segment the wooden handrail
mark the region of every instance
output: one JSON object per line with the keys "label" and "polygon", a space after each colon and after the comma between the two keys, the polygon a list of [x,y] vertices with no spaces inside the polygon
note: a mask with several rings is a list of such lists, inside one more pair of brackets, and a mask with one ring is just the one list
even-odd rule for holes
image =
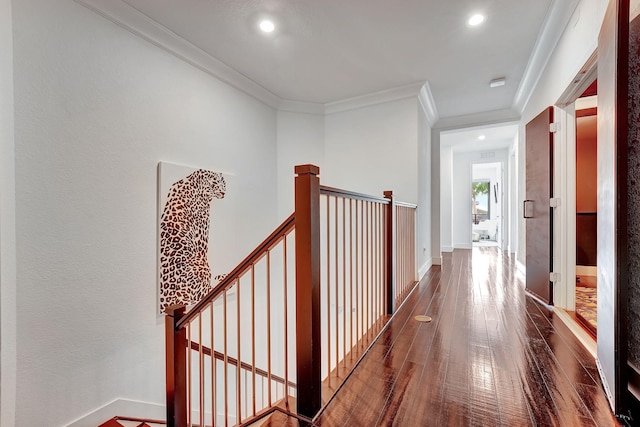
{"label": "wooden handrail", "polygon": [[212,300],[223,292],[227,288],[233,285],[239,275],[262,257],[266,251],[276,244],[278,240],[285,236],[295,225],[295,214],[291,214],[282,224],[247,256],[236,268],[226,275],[224,279],[198,303],[192,307],[176,325],[177,329],[182,328],[190,321],[194,319],[198,313],[204,309]]}
{"label": "wooden handrail", "polygon": [[125,416],[115,416],[113,419],[117,421],[123,421],[136,422],[145,423],[158,424],[165,425],[167,424],[165,420],[158,420],[141,418]]}
{"label": "wooden handrail", "polygon": [[389,204],[389,200],[384,198],[363,194],[350,191],[321,185],[320,188],[320,193],[324,195],[328,195],[354,199],[359,200],[367,201],[376,202],[384,204]]}
{"label": "wooden handrail", "polygon": [[[320,185],[320,193],[323,195],[327,195],[347,198],[352,199],[359,200],[382,203],[383,204],[389,204],[390,200],[387,198],[374,196],[331,187]],[[417,205],[412,203],[402,202],[394,200],[394,205],[416,209]]]}
{"label": "wooden handrail", "polygon": [[[271,380],[284,385],[286,381],[285,379],[275,375],[269,373],[263,370],[256,367],[255,369],[255,373],[265,378],[269,378],[270,375]],[[211,356],[212,352],[211,348],[199,344],[195,342],[191,341],[191,349],[195,351],[200,351],[200,348],[202,348],[202,352],[207,356]],[[240,368],[249,371],[253,371],[254,367],[252,365],[245,362],[240,362]],[[218,351],[213,351],[215,360],[225,361],[225,355]],[[238,366],[238,360],[227,355],[226,359],[229,364],[234,366]],[[296,383],[288,381],[288,387],[296,387]]]}

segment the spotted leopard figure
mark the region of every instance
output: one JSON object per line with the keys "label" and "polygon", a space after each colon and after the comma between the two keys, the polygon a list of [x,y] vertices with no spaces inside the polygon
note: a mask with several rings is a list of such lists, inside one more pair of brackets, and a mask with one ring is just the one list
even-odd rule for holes
{"label": "spotted leopard figure", "polygon": [[160,227],[160,308],[163,313],[167,307],[176,304],[195,304],[212,289],[210,269],[207,258],[211,202],[213,198],[224,199],[226,188],[224,177],[220,173],[199,169],[171,186],[161,218]]}

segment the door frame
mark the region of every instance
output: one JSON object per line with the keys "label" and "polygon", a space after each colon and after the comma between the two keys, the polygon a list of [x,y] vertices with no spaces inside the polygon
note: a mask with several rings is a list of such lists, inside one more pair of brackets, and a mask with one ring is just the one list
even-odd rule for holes
{"label": "door frame", "polygon": [[557,160],[554,165],[554,193],[560,200],[560,206],[554,210],[554,234],[553,238],[554,252],[554,264],[556,272],[560,273],[560,280],[554,285],[554,297],[555,305],[568,311],[575,311],[576,273],[576,157],[576,123],[575,102],[597,77],[597,49],[596,49],[558,100],[555,106],[556,120],[559,124],[559,131],[555,134],[554,154]]}

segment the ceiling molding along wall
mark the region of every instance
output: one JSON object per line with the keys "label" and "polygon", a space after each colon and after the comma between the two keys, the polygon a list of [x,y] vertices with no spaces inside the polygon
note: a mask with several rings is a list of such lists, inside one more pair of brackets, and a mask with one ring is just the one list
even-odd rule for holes
{"label": "ceiling molding along wall", "polygon": [[278,108],[280,101],[278,96],[204,51],[132,7],[119,0],[73,0],[77,3],[89,9],[139,37],[168,52],[190,64],[240,90],[274,108]]}
{"label": "ceiling molding along wall", "polygon": [[518,122],[520,119],[520,114],[513,109],[504,109],[478,113],[467,115],[442,118],[437,121],[434,128],[440,131],[459,129],[471,127],[475,127],[487,125],[493,125],[512,122]]}
{"label": "ceiling molding along wall", "polygon": [[304,113],[309,114],[324,115],[325,111],[325,107],[324,104],[306,102],[286,100],[280,100],[278,106],[278,110],[281,111],[297,113]]}
{"label": "ceiling molding along wall", "polygon": [[436,106],[434,98],[433,98],[429,82],[425,82],[425,83],[420,89],[418,97],[421,106],[427,118],[428,123],[432,128],[439,118]]}
{"label": "ceiling molding along wall", "polygon": [[332,114],[362,108],[379,104],[418,96],[420,89],[424,86],[425,82],[420,82],[394,88],[346,99],[325,104],[325,114]]}
{"label": "ceiling molding along wall", "polygon": [[513,108],[521,115],[535,88],[541,76],[557,45],[581,0],[575,0],[565,1],[553,0],[547,15],[541,28],[528,63],[515,96],[514,99]]}

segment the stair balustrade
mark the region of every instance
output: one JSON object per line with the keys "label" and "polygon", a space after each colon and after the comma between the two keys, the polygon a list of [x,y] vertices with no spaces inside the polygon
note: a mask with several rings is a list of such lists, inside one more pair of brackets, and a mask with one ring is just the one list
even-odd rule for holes
{"label": "stair balustrade", "polygon": [[175,427],[249,425],[278,411],[309,423],[331,398],[375,339],[390,317],[416,285],[415,218],[416,206],[395,201],[392,192],[385,192],[384,199],[319,185],[319,169],[311,164],[295,167],[295,212],[288,218],[203,299],[192,307],[174,306],[167,310],[166,326],[167,424]]}

